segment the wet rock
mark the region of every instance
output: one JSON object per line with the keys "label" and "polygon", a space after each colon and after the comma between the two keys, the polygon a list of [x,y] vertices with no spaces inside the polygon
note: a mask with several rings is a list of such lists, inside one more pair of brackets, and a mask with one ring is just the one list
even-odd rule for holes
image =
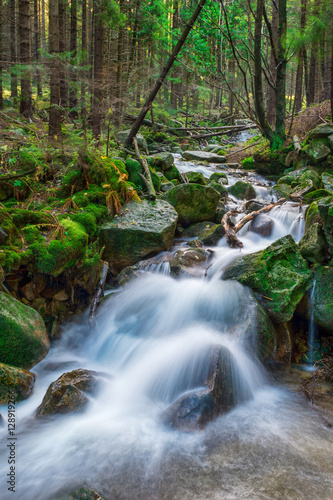
{"label": "wet rock", "polygon": [[190,171],[185,173],[186,177],[189,182],[189,183],[193,183],[203,185],[207,185],[207,182],[205,178],[202,173],[198,172]]}
{"label": "wet rock", "polygon": [[208,220],[212,220],[214,218],[216,210],[220,197],[219,193],[216,190],[209,186],[202,186],[198,184],[182,184],[165,193],[161,198],[171,204],[175,209],[179,217],[179,223],[186,226],[192,223]]}
{"label": "wet rock", "polygon": [[228,178],[226,174],[222,172],[215,172],[210,176],[209,181],[210,182],[217,182],[221,184],[227,185],[228,183]]}
{"label": "wet rock", "polygon": [[161,192],[164,193],[171,190],[174,186],[175,185],[171,182],[169,181],[167,182],[162,182],[160,188]]}
{"label": "wet rock", "polygon": [[288,235],[278,240],[264,250],[251,254],[240,257],[226,269],[223,279],[235,279],[267,298],[265,301],[265,306],[270,316],[277,322],[284,322],[290,320],[298,304],[311,285],[312,275],[307,263],[300,253],[292,236]]}
{"label": "wet rock", "polygon": [[277,342],[274,356],[274,360],[279,363],[284,364],[289,364],[292,360],[293,353],[294,347],[294,337],[290,322],[285,322],[283,323],[279,323],[275,325],[276,337]]}
{"label": "wet rock", "polygon": [[323,138],[315,138],[317,139],[312,139],[310,143],[306,149],[306,152],[312,161],[316,163],[320,163],[320,162],[325,160],[331,152],[327,139]]}
{"label": "wet rock", "polygon": [[16,367],[28,369],[32,367],[44,358],[48,352],[49,348],[49,341],[43,320],[39,313],[30,307],[26,306],[17,300],[6,294],[0,292],[0,362]]}
{"label": "wet rock", "polygon": [[188,432],[200,430],[204,428],[206,424],[218,416],[231,410],[239,402],[246,399],[245,395],[238,394],[233,390],[232,375],[232,364],[230,352],[227,348],[220,346],[213,346],[207,354],[207,363],[209,363],[209,373],[205,384],[206,388],[189,392],[181,396],[164,411],[161,416],[162,422],[167,426],[181,431]]}
{"label": "wet rock", "polygon": [[270,203],[266,202],[257,200],[249,200],[245,205],[246,211],[249,213],[251,213],[255,211],[258,211],[268,205]]}
{"label": "wet rock", "polygon": [[205,228],[198,236],[198,239],[206,246],[215,246],[221,238],[225,235],[225,231],[224,227],[220,224],[216,224],[209,228]]}
{"label": "wet rock", "polygon": [[254,293],[251,292],[252,299],[255,305],[255,312],[254,317],[250,317],[248,324],[243,334],[244,338],[250,339],[256,355],[261,362],[265,364],[271,361],[275,356],[277,341],[277,336],[275,328],[272,322],[263,307],[259,303]]}
{"label": "wet rock", "polygon": [[54,296],[54,300],[62,301],[66,301],[70,298],[64,289],[60,291]]}
{"label": "wet rock", "polygon": [[[145,150],[146,151],[148,151],[148,146],[146,141],[142,134],[138,133],[137,135],[136,133],[136,137],[139,148],[141,148]],[[117,139],[120,143],[124,145],[128,136],[130,132],[129,128],[128,130],[121,131],[117,133]]]}
{"label": "wet rock", "polygon": [[291,197],[295,198],[302,197],[307,194],[310,193],[316,189],[311,179],[308,179],[301,184],[296,187],[291,191],[290,196]]}
{"label": "wet rock", "polygon": [[174,260],[170,264],[170,271],[172,276],[178,276],[183,273],[188,273],[190,269],[194,267],[199,266],[206,261],[207,257],[205,250],[198,248],[185,248],[187,249],[177,251]]}
{"label": "wet rock", "polygon": [[8,237],[8,235],[0,226],[0,245],[3,245]]}
{"label": "wet rock", "polygon": [[[326,240],[329,246],[331,256],[333,256],[333,196],[329,197],[323,198],[318,201],[318,211],[320,216],[323,223],[324,232]],[[310,207],[311,208],[312,204]]]}
{"label": "wet rock", "polygon": [[35,279],[27,283],[23,286],[20,289],[20,291],[25,298],[30,302],[34,301],[44,289],[46,286],[47,282],[46,277],[42,275],[38,275]]}
{"label": "wet rock", "polygon": [[203,247],[203,243],[200,240],[196,239],[197,240],[192,240],[187,242],[186,244],[188,247],[195,248],[201,248]]}
{"label": "wet rock", "polygon": [[67,495],[62,496],[59,500],[104,500],[100,495],[100,494],[95,491],[88,488],[79,488]]}
{"label": "wet rock", "polygon": [[17,402],[25,399],[29,397],[33,390],[35,379],[36,378],[35,374],[23,369],[17,368],[1,363],[0,364],[0,405],[7,404],[8,400],[8,395],[9,391],[15,391],[15,399]]}
{"label": "wet rock", "polygon": [[307,204],[307,202],[311,202],[328,196],[331,196],[333,193],[324,189],[320,189],[318,190],[312,191],[304,196],[304,200]]}
{"label": "wet rock", "polygon": [[328,173],[323,173],[322,176],[322,180],[325,190],[330,191],[333,195],[333,175]]}
{"label": "wet rock", "polygon": [[220,201],[217,207],[215,215],[214,220],[215,223],[220,224],[224,215],[225,215],[226,211],[224,203]]}
{"label": "wet rock", "polygon": [[171,168],[164,172],[164,174],[165,178],[169,181],[175,181],[182,182],[182,177],[178,169],[173,165]]}
{"label": "wet rock", "polygon": [[183,236],[193,238],[191,237],[196,237],[206,229],[209,229],[215,225],[213,222],[209,221],[202,221],[204,222],[200,222],[192,224],[183,231]]}
{"label": "wet rock", "polygon": [[333,279],[333,268],[320,266],[316,270],[316,284],[314,296],[314,320],[319,326],[331,334],[333,334],[333,285],[332,287]]}
{"label": "wet rock", "polygon": [[255,190],[251,184],[247,182],[243,181],[237,181],[230,189],[230,193],[234,196],[239,199],[248,200],[255,198],[256,198],[256,194]]}
{"label": "wet rock", "polygon": [[184,159],[190,161],[196,160],[194,161],[205,161],[209,163],[225,163],[226,159],[225,157],[212,153],[200,151],[187,151],[183,152],[183,154]]}
{"label": "wet rock", "polygon": [[319,263],[323,261],[327,255],[328,245],[327,245],[323,229],[319,222],[311,225],[305,233],[303,237],[300,241],[298,246],[303,257],[307,260],[312,263]]}
{"label": "wet rock", "polygon": [[[109,262],[111,271],[117,274],[124,268],[134,264],[150,254],[155,254],[161,251],[169,249],[172,243],[174,237],[178,215],[170,204],[163,200],[159,200],[154,202],[144,201],[138,204],[134,203],[128,204],[119,217],[117,221],[104,224],[101,228],[100,233],[100,240],[105,249],[102,257]],[[170,192],[174,191],[174,187]]]}
{"label": "wet rock", "polygon": [[155,167],[163,171],[163,172],[171,169],[174,164],[174,158],[172,154],[168,152],[161,152],[153,154],[149,158],[148,156],[148,161],[150,164],[149,160],[151,159],[154,167]]}
{"label": "wet rock", "polygon": [[273,229],[274,223],[274,221],[266,215],[264,214],[259,214],[250,222],[249,229],[251,231],[262,236],[267,237],[271,235]]}
{"label": "wet rock", "polygon": [[306,223],[305,230],[306,230],[313,224],[317,222],[321,224],[323,224],[318,208],[318,202],[313,202],[308,208],[306,214]]}
{"label": "wet rock", "polygon": [[89,399],[85,393],[92,394],[96,393],[98,386],[98,374],[93,371],[82,369],[78,369],[65,373],[49,386],[40,406],[36,409],[36,418],[41,418],[53,415],[60,414],[75,413],[82,412],[88,403]]}
{"label": "wet rock", "polygon": [[1,414],[0,415],[0,428],[5,426],[5,423],[3,418]]}
{"label": "wet rock", "polygon": [[211,152],[217,149],[220,150],[221,150],[221,145],[219,144],[207,144],[209,145],[205,147],[203,151],[206,152]]}
{"label": "wet rock", "polygon": [[289,185],[285,184],[278,184],[272,187],[272,194],[278,199],[284,198],[288,199],[291,193],[292,189]]}

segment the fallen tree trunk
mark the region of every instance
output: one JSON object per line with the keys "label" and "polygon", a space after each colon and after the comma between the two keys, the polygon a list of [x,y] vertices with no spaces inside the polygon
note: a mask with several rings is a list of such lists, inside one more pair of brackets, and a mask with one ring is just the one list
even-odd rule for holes
{"label": "fallen tree trunk", "polygon": [[90,328],[94,325],[97,308],[101,301],[104,295],[104,288],[108,270],[109,266],[106,262],[103,262],[103,267],[101,277],[97,287],[95,295],[91,305],[89,316],[89,324]]}
{"label": "fallen tree trunk", "polygon": [[252,220],[260,214],[269,212],[271,210],[275,207],[283,204],[287,199],[283,198],[274,203],[266,206],[258,210],[246,215],[235,224],[232,223],[230,217],[238,214],[238,211],[230,211],[225,214],[222,219],[221,223],[225,230],[225,234],[227,242],[231,248],[243,248],[243,243],[237,238],[236,233],[240,231],[244,227],[246,223]]}
{"label": "fallen tree trunk", "polygon": [[33,174],[36,170],[37,169],[36,167],[27,171],[15,174],[8,174],[0,175],[0,183],[6,181],[20,178]]}
{"label": "fallen tree trunk", "polygon": [[207,134],[197,135],[192,136],[192,139],[196,139],[196,140],[200,139],[204,139],[216,136],[219,136],[224,135],[230,132],[238,132],[248,130],[252,128],[256,128],[258,126],[254,125],[250,125],[252,126],[246,126],[235,130],[228,127],[228,129],[221,132],[216,133],[216,132],[211,133]]}

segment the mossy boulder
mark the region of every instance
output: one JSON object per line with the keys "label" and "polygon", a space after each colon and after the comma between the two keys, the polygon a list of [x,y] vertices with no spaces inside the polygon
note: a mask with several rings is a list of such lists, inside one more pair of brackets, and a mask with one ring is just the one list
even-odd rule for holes
{"label": "mossy boulder", "polygon": [[98,374],[94,371],[82,369],[77,369],[70,372],[65,373],[59,377],[56,381],[50,384],[44,397],[36,412],[36,417],[41,418],[57,414],[77,413],[83,411],[89,400],[86,393],[93,394],[97,391],[99,383],[98,378]]}
{"label": "mossy boulder", "polygon": [[308,208],[306,212],[306,221],[305,230],[306,230],[313,224],[317,222],[322,224],[322,220],[319,211],[318,206],[318,202],[314,201]]}
{"label": "mossy boulder", "polygon": [[183,274],[190,274],[195,272],[194,268],[201,265],[207,258],[207,255],[204,249],[198,248],[184,248],[186,249],[179,250],[176,254],[174,260],[170,263],[170,267],[171,275],[176,276]]}
{"label": "mossy boulder", "polygon": [[217,154],[208,152],[200,151],[195,151],[191,150],[193,151],[185,151],[183,154],[183,158],[184,156],[185,160],[192,161],[196,161],[203,162],[203,161],[211,163],[225,163],[226,159],[226,158]]}
{"label": "mossy boulder", "polygon": [[290,197],[295,198],[300,198],[312,192],[316,189],[311,179],[307,179],[307,180],[298,185],[293,189],[292,190],[290,194]]}
{"label": "mossy boulder", "polygon": [[216,225],[211,221],[202,221],[204,222],[200,222],[192,224],[185,229],[182,234],[183,237],[190,237],[188,238],[198,237],[200,233],[201,233],[206,229],[208,230]]}
{"label": "mossy boulder", "polygon": [[179,217],[179,223],[186,226],[193,223],[209,220],[213,220],[220,197],[220,195],[216,190],[209,186],[202,186],[198,184],[182,184],[163,194],[161,198],[171,204],[175,209]]}
{"label": "mossy boulder", "polygon": [[209,182],[217,182],[221,184],[227,185],[228,183],[228,178],[226,174],[222,172],[214,172],[209,178]]}
{"label": "mossy boulder", "polygon": [[160,152],[152,155],[148,158],[148,162],[153,164],[152,165],[152,166],[158,169],[163,171],[163,172],[171,169],[171,168],[174,164],[174,159],[173,155],[169,152]]}
{"label": "mossy boulder", "polygon": [[319,199],[324,197],[331,196],[333,193],[324,189],[317,189],[319,190],[312,191],[304,196],[303,199],[304,197],[305,202],[311,202]]}
{"label": "mossy boulder", "polygon": [[93,490],[83,487],[85,488],[80,488],[73,491],[70,494],[62,496],[59,500],[103,500],[102,496],[100,494]]}
{"label": "mossy boulder", "polygon": [[225,235],[225,231],[224,227],[220,224],[216,224],[209,228],[206,227],[198,236],[198,239],[206,246],[215,246],[221,238]]}
{"label": "mossy boulder", "polygon": [[273,186],[271,191],[274,196],[278,199],[284,198],[288,199],[291,193],[292,189],[288,184],[281,183],[283,184],[278,184],[274,186]]}
{"label": "mossy boulder", "polygon": [[309,169],[310,170],[306,170],[297,180],[298,185],[302,185],[302,184],[310,179],[312,181],[313,185],[316,190],[320,188],[321,186],[321,179],[317,172],[313,170]]}
{"label": "mossy boulder", "polygon": [[326,138],[313,138],[310,143],[306,149],[306,152],[312,161],[317,164],[325,160],[331,152],[328,142]]}
{"label": "mossy boulder", "polygon": [[301,253],[303,257],[307,260],[312,263],[319,263],[323,261],[327,255],[327,245],[324,233],[322,226],[318,223],[313,223],[305,233],[303,237],[300,241],[298,246]]}
{"label": "mossy boulder", "polygon": [[129,203],[123,210],[118,218],[101,226],[100,233],[101,246],[105,246],[103,258],[109,262],[111,271],[117,274],[126,267],[132,265],[146,257],[169,249],[172,244],[175,232],[178,217],[176,212],[170,204],[163,200],[156,201],[144,201],[140,203]]}
{"label": "mossy boulder", "polygon": [[209,185],[217,191],[219,192],[221,198],[228,198],[229,191],[228,190],[224,185],[218,182],[210,182]]}
{"label": "mossy boulder", "polygon": [[32,367],[44,358],[48,352],[50,346],[43,320],[39,313],[8,295],[0,292],[0,362],[16,367],[28,369]]}
{"label": "mossy boulder", "polygon": [[180,173],[178,169],[173,165],[166,171],[164,173],[165,178],[169,181],[175,181],[182,182],[182,178]]}
{"label": "mossy boulder", "polygon": [[202,185],[207,185],[207,181],[203,175],[203,174],[199,172],[189,171],[190,172],[186,172],[186,177],[189,183],[201,184]]}
{"label": "mossy boulder", "polygon": [[323,222],[323,226],[326,240],[329,246],[331,256],[333,256],[333,196],[329,197],[323,198],[318,201],[318,208],[319,214]]}
{"label": "mossy boulder", "polygon": [[230,187],[230,193],[234,196],[239,199],[246,200],[248,200],[256,198],[256,194],[255,190],[251,184],[247,182],[243,181],[237,181],[234,185]]}
{"label": "mossy boulder", "polygon": [[314,319],[317,324],[332,335],[333,333],[333,289],[332,285],[333,281],[333,267],[321,267],[316,268],[316,284],[314,296]]}
{"label": "mossy boulder", "polygon": [[318,126],[309,133],[308,139],[326,138],[327,137],[333,134],[333,128],[332,124],[324,123]]}
{"label": "mossy boulder", "polygon": [[312,275],[307,263],[300,253],[292,236],[288,235],[278,240],[264,250],[238,258],[226,270],[223,277],[225,279],[235,279],[244,285],[248,286],[254,291],[267,298],[265,302],[265,306],[270,316],[277,322],[284,322],[291,319],[298,303],[299,303],[311,284]]}
{"label": "mossy boulder", "polygon": [[15,395],[15,399],[17,402],[25,399],[29,397],[33,390],[36,375],[26,370],[20,368],[16,368],[2,363],[0,363],[0,405],[7,404],[8,400],[8,391],[14,391]]}
{"label": "mossy boulder", "polygon": [[[142,134],[138,133],[137,135],[136,133],[136,137],[139,148],[145,149],[143,150],[146,151],[148,150],[148,146],[146,141]],[[117,133],[117,139],[120,143],[124,145],[128,136],[130,132],[129,128],[128,130],[121,131]]]}

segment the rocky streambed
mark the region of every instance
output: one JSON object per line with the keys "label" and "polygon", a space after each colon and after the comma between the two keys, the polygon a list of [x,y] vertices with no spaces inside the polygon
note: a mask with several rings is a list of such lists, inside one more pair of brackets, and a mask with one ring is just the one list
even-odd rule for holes
{"label": "rocky streambed", "polygon": [[[288,201],[249,221],[238,233],[243,249],[232,249],[227,245],[221,220],[225,213],[232,211],[234,224],[247,214],[278,200],[276,188],[260,176],[221,164],[184,161],[177,154],[175,165],[166,162],[166,172],[175,168],[188,182],[175,185],[163,177],[164,192],[158,201],[127,206],[119,219],[102,227],[101,234],[107,258],[119,284],[101,305],[94,329],[89,331],[86,314],[63,326],[62,334],[43,361],[32,368],[36,378],[33,394],[19,405],[20,473],[18,479],[21,499],[58,499],[74,488],[84,486],[96,490],[106,499],[145,499],[264,498],[327,499],[333,493],[332,432],[307,405],[303,395],[274,380],[276,370],[308,355],[307,326],[312,316],[317,326],[317,352],[321,350],[332,331],[331,268],[326,268],[329,230],[329,215],[318,228],[308,205]],[[5,477],[6,466],[1,453],[0,474]],[[6,438],[6,428],[0,428],[1,437]],[[314,303],[308,305],[312,289]]]}

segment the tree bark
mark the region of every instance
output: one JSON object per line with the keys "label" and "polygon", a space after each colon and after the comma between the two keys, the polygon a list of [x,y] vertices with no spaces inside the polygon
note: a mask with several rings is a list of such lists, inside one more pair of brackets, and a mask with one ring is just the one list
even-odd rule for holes
{"label": "tree bark", "polygon": [[39,67],[40,57],[40,40],[39,21],[39,17],[38,0],[34,0],[34,58],[36,62],[37,66],[36,74],[37,80],[37,94],[38,96],[42,96],[41,74],[40,73]]}
{"label": "tree bark", "polygon": [[86,82],[86,78],[87,78],[85,66],[87,65],[87,8],[87,4],[86,0],[82,0],[82,27],[81,40],[82,64],[83,68],[82,70],[81,93],[81,115],[83,124],[83,128],[85,129],[86,115],[86,102],[85,95],[87,87]]}
{"label": "tree bark", "polygon": [[29,0],[19,0],[19,28],[20,50],[20,61],[23,66],[21,73],[21,86],[20,109],[20,114],[31,120],[33,115],[32,101],[31,78],[30,71],[31,57],[30,42],[31,38],[30,17],[30,7]]}
{"label": "tree bark", "polygon": [[69,96],[69,104],[70,110],[69,115],[73,120],[78,118],[77,104],[78,105],[76,85],[77,81],[77,76],[75,68],[76,64],[77,52],[77,0],[71,0],[71,17],[70,40],[71,64],[71,86]]}
{"label": "tree bark", "polygon": [[[59,103],[61,110],[62,115],[68,106],[68,82],[67,82],[65,66],[63,61],[59,61]],[[59,54],[61,55],[66,52],[66,14],[67,0],[59,0]]]}
{"label": "tree bark", "polygon": [[104,54],[104,27],[102,5],[101,0],[95,0],[94,5],[95,32],[94,43],[94,79],[93,102],[93,108],[92,112],[93,116],[93,135],[99,146],[102,127],[103,116],[102,109],[104,92],[103,91],[103,76]]}
{"label": "tree bark", "polygon": [[3,33],[3,5],[2,0],[0,0],[0,109],[3,109],[3,58],[4,60],[3,53],[3,43],[2,39]]}
{"label": "tree bark", "polygon": [[11,76],[11,98],[17,97],[18,94],[17,89],[17,79],[15,66],[17,61],[16,42],[16,0],[10,0],[10,54]]}
{"label": "tree bark", "polygon": [[[296,79],[295,100],[295,112],[298,113],[300,112],[302,107],[303,87],[303,79],[304,57],[304,43],[302,40],[302,45],[298,52],[298,63]],[[306,22],[306,10],[307,0],[301,0],[301,9],[300,30],[301,36],[303,36]]]}
{"label": "tree bark", "polygon": [[287,22],[287,0],[279,0],[279,16],[278,39],[277,64],[276,79],[276,108],[275,131],[277,146],[281,146],[285,139],[286,100],[286,44]]}
{"label": "tree bark", "polygon": [[49,0],[49,52],[52,57],[52,60],[50,70],[50,101],[49,124],[49,136],[54,138],[59,137],[61,130],[61,114],[59,105],[60,101],[59,62],[59,0]]}
{"label": "tree bark", "polygon": [[180,51],[182,47],[185,42],[188,35],[207,0],[200,0],[192,16],[182,34],[173,51],[166,64],[163,68],[156,82],[154,87],[150,93],[139,115],[138,116],[137,120],[134,124],[126,141],[126,145],[131,145],[134,137],[135,137],[150,107],[170,70]]}
{"label": "tree bark", "polygon": [[279,16],[279,0],[274,1],[276,2],[272,2],[272,20],[271,24],[272,34],[272,38],[271,42],[275,48],[271,47],[270,62],[270,70],[272,81],[273,87],[268,85],[267,115],[267,119],[270,125],[274,127],[275,121],[276,92],[276,80],[277,72],[276,65],[277,67],[276,59],[274,55],[274,50],[277,55],[278,38]]}

